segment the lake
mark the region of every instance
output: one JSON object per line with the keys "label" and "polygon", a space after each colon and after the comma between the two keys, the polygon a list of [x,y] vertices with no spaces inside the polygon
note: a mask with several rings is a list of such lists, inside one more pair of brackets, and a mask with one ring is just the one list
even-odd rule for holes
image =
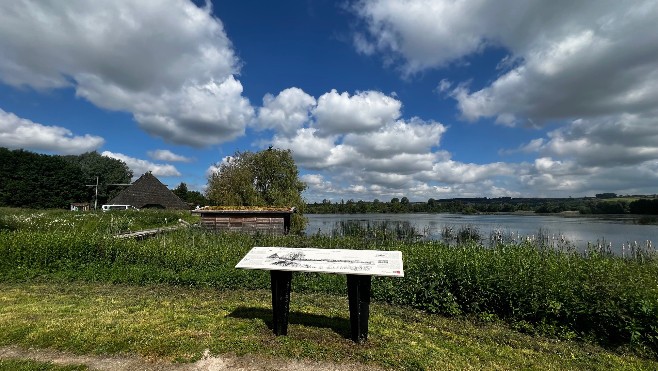
{"label": "lake", "polygon": [[431,239],[442,239],[441,231],[447,226],[456,230],[465,227],[471,226],[476,228],[484,239],[488,240],[491,233],[497,231],[522,238],[536,236],[541,232],[544,236],[548,235],[557,239],[564,238],[580,250],[587,246],[588,242],[594,244],[605,241],[605,245],[611,244],[613,252],[621,254],[622,246],[633,242],[646,246],[648,240],[653,247],[658,239],[658,226],[633,224],[633,220],[622,216],[617,219],[613,219],[594,217],[572,217],[537,215],[493,214],[478,214],[470,215],[441,213],[437,214],[422,213],[412,214],[307,214],[308,222],[306,233],[310,235],[316,233],[331,234],[338,222],[355,221],[363,224],[387,222],[392,224],[401,223],[408,223],[426,238]]}

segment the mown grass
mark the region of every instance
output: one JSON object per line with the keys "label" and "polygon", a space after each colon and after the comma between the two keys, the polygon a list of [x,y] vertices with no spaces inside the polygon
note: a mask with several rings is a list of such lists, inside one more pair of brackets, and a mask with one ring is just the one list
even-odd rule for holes
{"label": "mown grass", "polygon": [[31,360],[11,359],[4,360],[0,358],[0,371],[82,371],[90,369],[83,365],[58,365],[48,362],[43,362]]}
{"label": "mown grass", "polygon": [[[487,248],[475,243],[464,243],[454,246],[436,242],[405,242],[394,239],[332,238],[325,236],[295,237],[256,236],[210,233],[194,228],[173,232],[142,241],[114,239],[102,228],[95,232],[82,228],[51,228],[45,231],[23,228],[0,232],[0,282],[31,282],[41,280],[63,283],[79,281],[136,285],[162,284],[198,288],[209,287],[223,291],[269,289],[268,272],[238,270],[233,267],[252,246],[275,246],[402,250],[405,264],[405,278],[374,278],[372,296],[378,301],[457,318],[471,317],[483,321],[503,321],[513,328],[524,333],[545,335],[560,339],[578,339],[655,358],[658,353],[658,260],[652,255],[641,255],[631,260],[593,251],[585,257],[575,252],[562,252],[528,243],[502,244]],[[343,295],[346,289],[343,276],[320,274],[295,274],[292,289],[297,293]]]}
{"label": "mown grass", "polygon": [[501,323],[485,323],[430,314],[417,310],[379,303],[371,304],[369,341],[360,346],[349,341],[349,319],[346,296],[292,293],[289,336],[276,338],[269,327],[271,323],[270,293],[266,290],[239,290],[223,291],[207,288],[187,288],[162,285],[133,286],[76,282],[58,285],[47,283],[0,283],[0,345],[13,344],[25,347],[51,348],[81,354],[133,354],[176,362],[192,362],[200,359],[207,348],[213,354],[253,355],[346,363],[356,362],[398,369],[651,369],[658,367],[658,362],[631,355],[611,352],[599,347],[579,342],[524,335]]}
{"label": "mown grass", "polygon": [[63,366],[48,362],[41,362],[28,359],[0,359],[0,371],[81,371],[88,370],[89,367],[82,365],[67,365]]}

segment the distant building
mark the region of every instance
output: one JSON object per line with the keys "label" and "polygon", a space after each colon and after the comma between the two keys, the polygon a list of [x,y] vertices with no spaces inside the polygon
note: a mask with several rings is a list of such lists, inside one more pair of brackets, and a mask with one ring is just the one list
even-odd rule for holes
{"label": "distant building", "polygon": [[151,172],[147,172],[138,179],[130,186],[122,191],[107,203],[110,204],[131,205],[139,209],[151,208],[162,209],[176,209],[185,210],[190,207],[156,178]]}

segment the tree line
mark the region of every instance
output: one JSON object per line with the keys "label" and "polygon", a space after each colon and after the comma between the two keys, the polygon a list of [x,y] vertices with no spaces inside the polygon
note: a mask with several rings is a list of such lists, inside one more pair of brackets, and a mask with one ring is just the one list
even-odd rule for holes
{"label": "tree line", "polygon": [[[624,200],[613,193],[597,194],[595,198],[480,198],[429,199],[425,202],[411,202],[407,197],[393,198],[389,201],[357,201],[351,200],[335,202],[326,199],[321,202],[305,203],[301,195],[306,186],[299,178],[299,173],[290,151],[270,148],[259,152],[237,152],[227,162],[219,164],[219,171],[209,176],[206,193],[188,190],[184,182],[172,191],[190,205],[265,206],[295,206],[299,212],[295,218],[303,225],[302,213],[414,213],[418,212],[441,213],[484,213],[524,211],[542,213],[557,213],[567,211],[575,211],[581,214],[625,214],[658,215],[658,198],[644,198]],[[72,202],[93,202],[98,183],[98,205],[106,203],[123,189],[119,184],[129,184],[133,173],[123,161],[103,156],[96,151],[66,156],[39,154],[24,150],[11,150],[0,147],[0,206],[39,208],[67,208]]]}
{"label": "tree line", "polygon": [[206,206],[210,204],[209,200],[205,196],[204,194],[198,191],[193,190],[189,190],[187,185],[185,182],[181,182],[177,187],[171,191],[178,196],[181,200],[185,202],[192,207],[197,206]]}
{"label": "tree line", "polygon": [[[72,202],[96,202],[96,189],[98,206],[104,204],[117,195],[131,180],[133,173],[123,161],[103,156],[96,152],[65,156],[40,154],[24,150],[11,150],[0,147],[0,206],[42,209],[47,208],[68,208]],[[205,195],[198,191],[189,190],[186,183],[182,182],[172,192],[193,207],[197,205],[295,207],[297,212],[293,217],[293,229],[303,230],[304,221],[303,214],[306,204],[301,195],[306,186],[300,179],[291,151],[270,148],[259,152],[237,152],[226,161],[218,164],[219,170],[209,176]]]}
{"label": "tree line", "polygon": [[71,203],[78,202],[89,202],[93,203],[96,196],[96,185],[98,176],[98,205],[103,204],[116,195],[122,188],[113,184],[129,184],[133,173],[123,161],[103,156],[96,151],[84,153],[80,155],[55,155],[39,154],[24,150],[11,150],[0,147],[0,206],[34,208],[68,208]]}
{"label": "tree line", "polygon": [[545,213],[577,212],[581,214],[625,214],[658,215],[658,198],[643,198],[635,200],[611,199],[607,197],[603,198],[520,198],[503,197],[497,198],[471,198],[435,199],[431,198],[426,202],[410,202],[406,196],[401,198],[393,198],[389,201],[381,201],[377,199],[373,201],[352,200],[333,202],[326,199],[321,202],[308,203],[307,208],[308,213],[320,214],[343,213],[347,214],[354,213],[466,213],[526,212]]}

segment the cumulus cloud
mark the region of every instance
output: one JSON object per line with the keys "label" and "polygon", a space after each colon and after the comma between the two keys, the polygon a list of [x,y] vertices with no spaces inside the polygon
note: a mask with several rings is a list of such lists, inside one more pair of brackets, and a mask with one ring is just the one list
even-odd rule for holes
{"label": "cumulus cloud", "polygon": [[[465,164],[451,159],[450,154],[440,149],[440,142],[448,127],[436,121],[418,118],[400,119],[402,104],[395,96],[375,91],[357,92],[353,95],[347,92],[339,93],[335,90],[322,94],[317,100],[300,89],[291,87],[275,95],[265,95],[263,108],[259,112],[258,127],[275,129],[275,133],[269,142],[275,147],[292,150],[296,163],[303,169],[315,172],[302,177],[309,185],[307,196],[314,200],[335,197],[367,197],[371,195],[382,197],[394,194],[425,198],[435,196],[432,192],[448,194],[459,189],[457,185],[484,181],[492,177],[511,175],[514,168],[501,163],[487,164]],[[491,192],[497,195],[505,192],[504,188],[491,186]]]}
{"label": "cumulus cloud", "polygon": [[[370,47],[400,59],[403,71],[407,74],[438,67],[470,57],[491,46],[502,47],[511,53],[500,65],[509,69],[484,88],[472,92],[465,84],[455,88],[453,94],[464,117],[470,120],[493,116],[501,123],[511,125],[519,121],[531,121],[535,126],[550,120],[620,113],[638,113],[653,109],[658,98],[658,33],[654,32],[658,9],[658,3],[649,0],[626,3],[608,0],[593,2],[549,2],[538,0],[525,1],[521,4],[513,0],[464,2],[425,0],[413,0],[402,2],[391,0],[359,1],[353,9],[365,22]],[[442,83],[440,89],[447,89],[446,84]]]}
{"label": "cumulus cloud", "polygon": [[366,34],[358,33],[354,40],[356,49],[365,54],[371,54],[376,50],[387,54],[391,57],[400,57],[404,59],[403,70],[407,75],[432,67],[439,67],[481,49],[486,42],[481,35],[487,28],[487,24],[480,24],[474,10],[482,7],[485,1],[465,2],[422,0],[408,1],[380,0],[360,1],[354,5],[353,9],[366,23]]}
{"label": "cumulus cloud", "polygon": [[[397,119],[397,115],[392,115],[377,128],[367,133],[355,133],[350,130],[341,131],[330,136],[324,135],[316,126],[299,128],[293,136],[275,136],[272,143],[277,147],[292,150],[296,161],[302,168],[320,172],[303,177],[309,185],[308,195],[313,199],[363,197],[384,197],[392,195],[404,195],[425,198],[436,196],[434,192],[447,193],[459,188],[453,185],[480,182],[498,176],[513,175],[514,167],[500,163],[480,165],[476,164],[465,164],[451,159],[448,153],[439,149],[440,139],[447,129],[442,123],[414,118],[407,120]],[[500,187],[496,194],[504,192]]]}
{"label": "cumulus cloud", "polygon": [[442,135],[446,130],[445,126],[439,123],[432,121],[427,123],[418,118],[413,118],[408,122],[398,121],[387,126],[376,132],[365,134],[349,134],[345,136],[344,142],[356,148],[361,153],[368,156],[385,156],[391,153],[405,153],[418,154],[427,153],[433,146],[438,146]]}
{"label": "cumulus cloud", "polygon": [[486,164],[463,163],[451,160],[450,158],[446,158],[441,161],[435,163],[431,171],[426,172],[421,176],[425,179],[428,179],[450,184],[462,183],[473,183],[493,178],[497,176],[512,175],[515,173],[515,165],[513,165],[501,162]]}
{"label": "cumulus cloud", "polygon": [[605,116],[600,118],[577,119],[564,126],[549,132],[545,138],[536,138],[518,149],[530,153],[535,153],[539,156],[520,177],[523,186],[548,194],[559,191],[576,193],[587,192],[607,192],[611,191],[628,194],[654,194],[657,175],[653,172],[658,166],[658,124],[655,113],[644,115],[626,114]]}
{"label": "cumulus cloud", "polygon": [[363,54],[383,56],[385,63],[393,63],[405,76],[450,65],[468,65],[469,60],[493,48],[508,52],[496,66],[497,76],[474,89],[469,81],[440,80],[436,90],[443,96],[454,97],[462,118],[471,121],[486,119],[511,127],[520,125],[541,128],[549,124],[558,126],[542,137],[533,139],[514,150],[501,150],[500,154],[523,153],[538,156],[533,162],[517,164],[469,164],[453,162],[449,157],[437,160],[431,172],[424,172],[425,179],[448,184],[452,192],[469,193],[468,185],[483,182],[493,182],[491,186],[482,186],[483,192],[500,193],[504,189],[523,189],[527,194],[561,196],[602,191],[653,193],[656,175],[650,171],[658,166],[657,128],[658,76],[658,35],[655,31],[655,21],[658,17],[658,2],[646,0],[627,3],[609,0],[593,2],[549,2],[538,0],[519,2],[510,0],[457,2],[448,0],[361,0],[351,8],[363,23],[354,36],[355,49]]}
{"label": "cumulus cloud", "polygon": [[174,162],[183,162],[185,163],[194,161],[192,160],[194,159],[180,155],[174,153],[168,150],[157,149],[159,150],[149,151],[147,152],[148,156],[155,160],[159,161]]}
{"label": "cumulus cloud", "polygon": [[[282,92],[276,96],[270,94],[265,97],[263,106],[269,109],[260,111],[261,118],[270,117],[270,127],[277,130],[271,141],[275,147],[292,150],[297,164],[303,169],[314,172],[301,177],[309,185],[306,195],[313,200],[328,198],[356,198],[387,197],[392,195],[425,198],[450,195],[461,196],[460,191],[481,197],[474,187],[468,188],[468,184],[483,184],[493,178],[514,175],[515,166],[501,163],[483,164],[470,164],[453,160],[449,153],[440,149],[440,142],[448,128],[440,122],[413,117],[409,119],[400,119],[402,103],[394,97],[375,91],[358,92],[352,95],[334,90],[322,95],[316,100],[299,89],[293,88]],[[486,186],[488,195],[505,195],[505,188],[493,184]]]}
{"label": "cumulus cloud", "polygon": [[247,99],[242,96],[242,85],[234,77],[239,71],[239,63],[220,20],[212,16],[210,6],[201,9],[187,0],[139,1],[119,0],[105,3],[74,0],[63,2],[6,2],[0,5],[0,74],[0,80],[13,86],[28,86],[38,89],[73,87],[78,95],[103,108],[131,112],[140,126],[149,133],[171,142],[195,146],[204,146],[230,140],[244,134],[245,126],[253,118],[253,109]]}
{"label": "cumulus cloud", "polygon": [[293,87],[283,90],[275,97],[268,93],[263,99],[263,105],[258,111],[258,127],[265,129],[265,128],[274,129],[278,134],[288,136],[293,135],[296,131],[300,127],[309,120],[310,109],[316,105],[316,100],[301,89]]}
{"label": "cumulus cloud", "polygon": [[347,92],[339,93],[334,89],[320,96],[313,112],[316,121],[315,126],[319,129],[320,133],[330,135],[336,134],[372,132],[397,119],[401,114],[401,101],[377,91],[358,92],[352,96]]}
{"label": "cumulus cloud", "polygon": [[25,119],[19,117],[14,114],[0,109],[0,146],[15,149],[29,149],[37,151],[42,151],[53,152],[59,154],[80,154],[86,152],[93,151],[101,147],[104,143],[104,138],[88,134],[81,136],[76,136],[68,129],[57,126],[47,126]]}
{"label": "cumulus cloud", "polygon": [[333,150],[335,150],[335,137],[321,137],[317,135],[317,129],[313,128],[302,128],[297,130],[296,134],[292,137],[282,136],[275,136],[273,139],[273,145],[279,148],[290,149],[293,151],[295,158],[301,165],[311,169],[316,169],[325,166],[326,161],[330,157]]}
{"label": "cumulus cloud", "polygon": [[519,172],[519,187],[526,192],[531,192],[535,195],[550,197],[564,197],[569,195],[590,194],[612,191],[621,194],[655,194],[655,185],[658,180],[658,161],[652,159],[632,165],[623,164],[600,166],[594,166],[584,165],[575,160],[569,159],[561,159],[548,156],[536,158],[531,164],[524,164]]}
{"label": "cumulus cloud", "polygon": [[307,186],[307,192],[313,193],[318,192],[325,193],[323,194],[334,192],[333,186],[331,181],[327,180],[323,175],[319,174],[305,174],[299,177]]}
{"label": "cumulus cloud", "polygon": [[154,176],[175,177],[181,176],[181,173],[177,170],[175,166],[168,164],[157,164],[146,160],[134,158],[121,153],[115,153],[108,151],[103,151],[101,155],[123,161],[133,172],[135,178],[137,178],[150,170]]}
{"label": "cumulus cloud", "polygon": [[576,160],[581,166],[633,166],[648,161],[655,161],[658,157],[658,121],[656,113],[649,115],[624,114],[594,119],[578,119],[565,126],[548,133],[548,139],[539,138],[530,142],[524,148],[545,155]]}
{"label": "cumulus cloud", "polygon": [[418,154],[400,153],[396,153],[386,158],[369,158],[358,161],[366,171],[373,172],[400,175],[414,175],[421,171],[432,169],[433,165],[436,160],[436,155],[432,153]]}

